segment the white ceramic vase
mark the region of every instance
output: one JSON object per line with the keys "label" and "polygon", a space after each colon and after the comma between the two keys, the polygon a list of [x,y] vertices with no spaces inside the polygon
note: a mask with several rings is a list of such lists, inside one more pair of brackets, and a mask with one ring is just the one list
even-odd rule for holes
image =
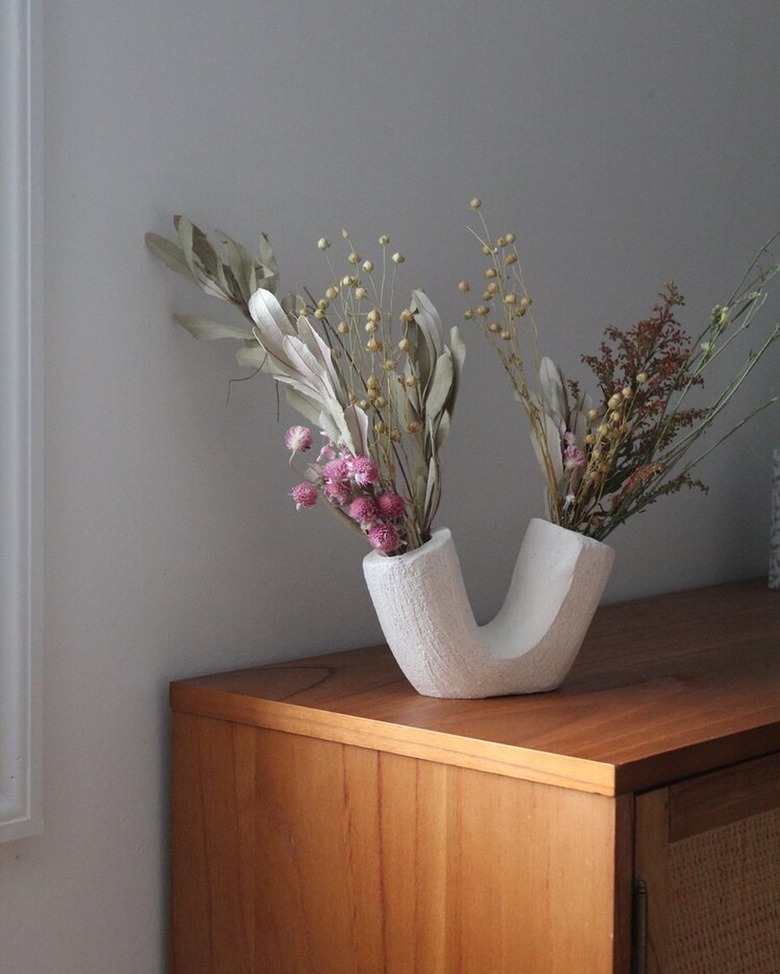
{"label": "white ceramic vase", "polygon": [[426,545],[394,558],[373,551],[363,559],[364,575],[385,638],[407,679],[421,695],[448,698],[473,698],[547,691],[559,687],[575,660],[611,572],[614,556],[612,547],[538,518],[529,523],[503,607],[491,622],[478,627],[466,593],[457,552],[449,530],[438,529]]}

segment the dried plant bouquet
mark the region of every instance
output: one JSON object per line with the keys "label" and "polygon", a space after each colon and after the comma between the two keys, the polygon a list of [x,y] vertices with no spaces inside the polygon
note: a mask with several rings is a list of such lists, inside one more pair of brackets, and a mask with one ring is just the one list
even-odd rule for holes
{"label": "dried plant bouquet", "polygon": [[[267,235],[262,235],[257,256],[223,233],[217,232],[217,247],[187,217],[175,216],[176,241],[148,232],[146,242],[151,251],[170,268],[197,284],[205,293],[235,306],[249,323],[243,328],[185,313],[174,316],[195,338],[239,340],[238,364],[267,375],[283,386],[290,405],[324,437],[316,460],[307,464],[291,494],[299,509],[313,506],[319,498],[379,551],[390,555],[416,548],[428,540],[441,495],[441,449],[449,431],[465,355],[458,328],[452,328],[447,344],[438,312],[422,290],[412,290],[410,303],[399,312],[393,307],[399,269],[405,260],[400,252],[390,253],[388,236],[379,237],[377,258],[359,256],[346,231],[342,231],[347,266],[338,273],[329,261],[330,282],[320,297],[279,296],[279,268]],[[314,435],[308,425],[291,426],[284,437],[292,465],[314,445]],[[317,245],[329,257],[330,244],[323,237]]]}
{"label": "dried plant bouquet", "polygon": [[[486,260],[479,303],[465,310],[466,320],[478,323],[500,360],[514,394],[529,420],[533,448],[544,477],[547,514],[552,522],[602,541],[616,528],[660,498],[684,488],[707,488],[693,473],[700,462],[752,417],[778,400],[776,396],[758,406],[709,445],[694,450],[780,335],[778,322],[763,327],[755,321],[767,298],[767,286],[780,270],[780,265],[770,255],[778,234],[762,246],[731,295],[713,309],[709,320],[694,338],[685,331],[677,316],[685,301],[673,282],[666,285],[647,318],[628,328],[607,327],[598,355],[581,356],[595,378],[596,392],[588,393],[539,350],[539,333],[512,232],[492,239],[476,198],[470,204],[480,218],[480,227],[473,230]],[[713,393],[704,388],[706,376],[715,362],[735,362],[730,378]],[[756,343],[750,348],[740,350],[740,340],[749,337]],[[464,294],[473,290],[466,280],[459,285]]]}

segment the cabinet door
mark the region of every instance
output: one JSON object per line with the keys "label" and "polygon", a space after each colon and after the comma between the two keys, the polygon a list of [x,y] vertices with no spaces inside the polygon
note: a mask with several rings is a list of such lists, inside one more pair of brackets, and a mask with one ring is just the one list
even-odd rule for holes
{"label": "cabinet door", "polygon": [[636,797],[636,877],[647,883],[647,946],[646,969],[649,974],[777,974],[780,970],[780,755],[773,755],[693,778]]}
{"label": "cabinet door", "polygon": [[613,974],[627,971],[632,809],[630,802],[481,771],[219,720],[176,713],[174,723],[172,881],[174,974]]}

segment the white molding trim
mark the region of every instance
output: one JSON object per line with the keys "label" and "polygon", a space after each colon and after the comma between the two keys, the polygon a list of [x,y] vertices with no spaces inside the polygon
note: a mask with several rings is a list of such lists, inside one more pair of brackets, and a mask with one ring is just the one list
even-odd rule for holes
{"label": "white molding trim", "polygon": [[0,578],[0,840],[22,838],[42,831],[41,661],[42,623],[42,342],[41,330],[42,244],[42,73],[40,0],[0,0],[0,323]]}

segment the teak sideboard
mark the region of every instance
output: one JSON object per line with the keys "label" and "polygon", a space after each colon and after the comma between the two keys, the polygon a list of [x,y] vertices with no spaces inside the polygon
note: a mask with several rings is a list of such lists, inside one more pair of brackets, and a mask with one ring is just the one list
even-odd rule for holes
{"label": "teak sideboard", "polygon": [[780,973],[780,595],[757,580],[666,595],[600,608],[576,664],[562,688],[552,693],[471,701],[427,699],[411,689],[384,646],[173,682],[172,965],[173,974],[763,974]]}

